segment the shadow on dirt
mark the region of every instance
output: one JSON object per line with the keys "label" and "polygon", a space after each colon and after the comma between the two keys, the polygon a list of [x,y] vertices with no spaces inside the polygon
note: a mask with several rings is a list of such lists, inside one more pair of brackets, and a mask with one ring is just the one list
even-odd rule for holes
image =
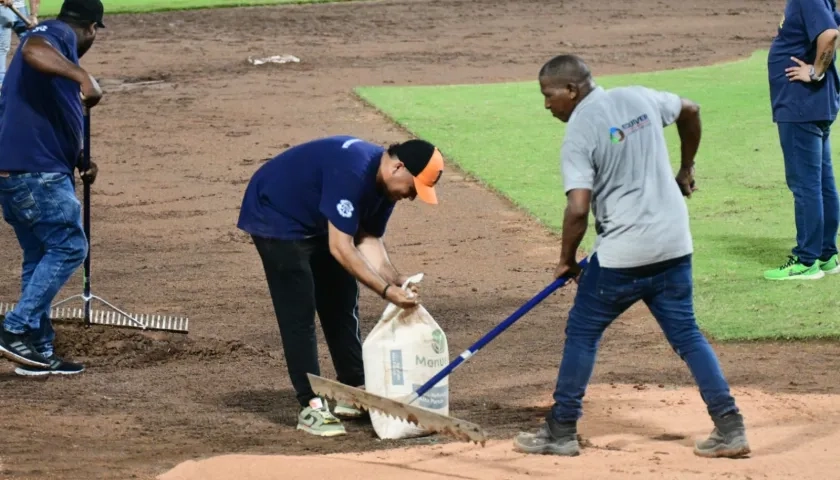
{"label": "shadow on dirt", "polygon": [[224,408],[239,412],[254,414],[262,417],[273,423],[285,425],[294,428],[297,423],[297,417],[299,406],[293,389],[270,389],[248,390],[227,393],[219,397],[218,403]]}

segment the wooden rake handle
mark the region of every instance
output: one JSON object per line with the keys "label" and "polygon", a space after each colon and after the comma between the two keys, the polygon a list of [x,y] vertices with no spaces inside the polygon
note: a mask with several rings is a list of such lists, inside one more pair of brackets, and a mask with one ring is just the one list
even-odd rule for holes
{"label": "wooden rake handle", "polygon": [[30,18],[25,17],[14,5],[9,5],[11,6],[8,6],[19,19],[25,23],[27,28],[32,28],[33,26],[29,19]]}

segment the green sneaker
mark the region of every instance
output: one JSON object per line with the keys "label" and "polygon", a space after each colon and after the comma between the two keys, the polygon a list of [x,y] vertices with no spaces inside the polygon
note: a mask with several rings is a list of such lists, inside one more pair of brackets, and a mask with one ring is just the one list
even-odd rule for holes
{"label": "green sneaker", "polygon": [[806,266],[799,262],[797,257],[793,256],[789,256],[787,262],[783,265],[777,268],[765,271],[764,275],[765,279],[772,280],[815,280],[824,277],[825,273],[821,267],[821,262],[817,261],[811,266]]}
{"label": "green sneaker", "polygon": [[[364,416],[366,412],[349,403],[341,401],[338,401],[334,409],[334,414],[338,417],[344,419],[355,419],[360,418]],[[366,386],[363,385],[355,387],[364,390]]]}
{"label": "green sneaker", "polygon": [[338,402],[334,410],[334,414],[338,417],[351,419],[360,418],[364,416],[365,412],[357,408],[351,404],[342,402]]}
{"label": "green sneaker", "polygon": [[326,400],[316,397],[311,400],[309,405],[301,410],[298,417],[297,429],[314,435],[327,437],[345,435],[346,431],[341,421],[330,412],[328,404]]}
{"label": "green sneaker", "polygon": [[820,265],[820,269],[826,274],[835,274],[840,273],[840,262],[836,253],[829,260],[825,261],[819,261]]}

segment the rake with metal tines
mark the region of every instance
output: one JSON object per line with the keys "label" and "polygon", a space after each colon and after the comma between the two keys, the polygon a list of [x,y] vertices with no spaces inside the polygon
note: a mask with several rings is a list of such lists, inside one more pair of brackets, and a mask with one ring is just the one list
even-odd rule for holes
{"label": "rake with metal tines", "polygon": [[[463,363],[475,355],[478,351],[495,338],[556,290],[566,284],[570,278],[560,277],[554,281],[457,357],[413,393],[404,398],[388,398],[312,374],[307,374],[312,388],[315,393],[335,400],[345,402],[367,410],[375,410],[389,417],[423,427],[427,430],[452,436],[461,441],[479,443],[483,446],[486,441],[486,435],[479,425],[456,418],[437,413],[423,407],[411,405]],[[578,265],[583,269],[589,262],[585,257]]]}
{"label": "rake with metal tines", "polygon": [[[83,225],[88,244],[88,251],[83,268],[84,278],[83,293],[75,295],[52,305],[49,313],[50,319],[56,321],[82,319],[86,327],[95,324],[108,326],[134,328],[145,330],[156,330],[183,333],[188,333],[188,318],[153,314],[134,315],[120,309],[98,296],[91,294],[90,269],[90,181],[83,175],[83,196],[84,206]],[[90,169],[90,110],[85,107],[84,118],[84,132],[83,165],[82,172]],[[84,302],[84,308],[58,307],[74,298],[81,298]],[[114,311],[91,310],[91,300],[97,300],[110,307]],[[14,309],[15,304],[5,303],[0,303],[0,314],[5,314]]]}

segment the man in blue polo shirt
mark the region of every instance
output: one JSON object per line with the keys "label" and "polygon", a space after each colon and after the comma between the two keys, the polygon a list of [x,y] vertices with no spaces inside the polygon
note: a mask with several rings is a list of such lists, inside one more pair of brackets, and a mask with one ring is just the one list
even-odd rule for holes
{"label": "man in blue polo shirt", "polygon": [[[288,371],[300,405],[297,429],[323,437],[346,434],[342,424],[330,411],[326,400],[314,395],[306,374],[320,375],[314,321],[317,312],[339,381],[360,388],[365,384],[358,307],[359,281],[385,299],[404,309],[418,305],[418,298],[400,288],[408,279],[394,268],[389,259],[382,239],[396,202],[402,199],[418,197],[426,203],[437,204],[435,187],[444,169],[443,157],[435,146],[422,140],[412,140],[385,148],[351,136],[333,136],[307,142],[289,149],[260,167],[253,176],[245,192],[237,226],[251,235],[262,261],[279,328]],[[363,414],[353,406],[339,403],[334,410],[337,416],[356,417]]]}
{"label": "man in blue polo shirt", "polygon": [[[99,0],[65,0],[57,19],[44,22],[30,30],[12,59],[0,93],[0,201],[5,221],[13,228],[23,252],[21,296],[14,310],[6,314],[0,334],[0,353],[21,366],[15,372],[22,375],[74,374],[83,371],[83,366],[61,360],[53,350],[54,333],[49,317],[50,303],[86,257],[87,243],[81,221],[81,206],[75,195],[74,173],[82,156],[83,105],[89,108],[97,104],[103,94],[92,76],[79,66],[79,59],[93,44],[97,27],[102,27],[103,6]],[[95,181],[96,169],[93,163],[89,172],[80,172],[86,181]]]}
{"label": "man in blue polo shirt", "polygon": [[765,278],[771,280],[820,279],[826,274],[840,273],[838,259],[837,236],[840,219],[840,206],[833,170],[829,137],[830,129],[840,107],[840,82],[835,64],[835,55],[840,17],[836,10],[835,0],[788,0],[776,36],[771,45],[768,57],[769,86],[773,120],[776,124],[783,153],[787,185],[793,194],[796,231],[796,244],[784,265],[765,271]]}

